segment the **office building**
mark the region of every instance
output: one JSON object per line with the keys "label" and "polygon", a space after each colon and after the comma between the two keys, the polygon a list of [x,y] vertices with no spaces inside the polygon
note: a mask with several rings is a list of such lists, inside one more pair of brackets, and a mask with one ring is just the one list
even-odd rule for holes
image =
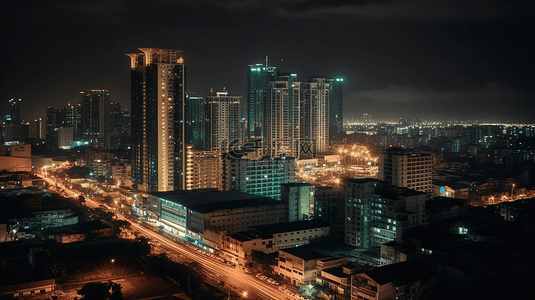
{"label": "office building", "polygon": [[331,138],[336,135],[344,133],[343,126],[343,90],[344,78],[331,78],[326,80],[329,84],[329,133]]}
{"label": "office building", "polygon": [[254,160],[243,158],[239,158],[229,155],[224,158],[223,163],[223,190],[234,190],[246,193],[268,197],[278,200],[281,200],[281,184],[295,182],[295,159],[291,157],[283,157],[275,158],[265,157],[258,160]]}
{"label": "office building", "polygon": [[72,148],[74,140],[73,139],[73,127],[68,126],[65,126],[58,128],[58,148],[64,149],[68,149]]}
{"label": "office building", "polygon": [[426,153],[411,153],[403,149],[394,147],[384,150],[379,157],[379,167],[378,178],[395,186],[401,187],[405,187],[419,191],[430,193],[433,191],[432,179],[432,175],[434,160],[434,155]]}
{"label": "office building", "polygon": [[123,123],[123,111],[120,103],[110,103],[110,148],[119,148],[121,144],[121,139],[125,136],[125,132],[122,131]]}
{"label": "office building", "polygon": [[132,180],[139,190],[146,191],[168,191],[181,190],[185,188],[185,146],[184,115],[185,85],[185,66],[181,50],[149,48],[138,48],[142,52],[126,54],[131,58],[131,120]]}
{"label": "office building", "polygon": [[418,260],[411,260],[377,268],[352,275],[351,282],[351,300],[368,299],[436,299],[436,275],[429,270],[425,265]]}
{"label": "office building", "polygon": [[29,121],[29,138],[36,139],[45,140],[47,136],[47,133],[46,118],[36,118]]}
{"label": "office building", "polygon": [[195,146],[197,148],[203,148],[205,139],[205,100],[203,96],[199,96],[194,94],[186,94],[185,112],[186,126],[185,128],[186,144]]}
{"label": "office building", "polygon": [[111,118],[110,109],[110,94],[108,90],[90,90],[85,92],[81,92],[81,116],[82,134],[84,139],[94,145],[102,146],[106,148],[110,148],[110,136],[111,130],[110,122]]}
{"label": "office building", "polygon": [[345,243],[362,248],[377,247],[391,241],[401,242],[404,234],[410,228],[426,224],[425,202],[428,194],[407,188],[394,187],[385,182],[368,178],[359,179],[345,179],[346,216],[345,227]]}
{"label": "office building", "polygon": [[266,98],[264,131],[263,138],[266,149],[266,153],[272,157],[286,156],[299,157],[300,133],[300,121],[301,117],[300,102],[300,93],[301,83],[297,81],[297,74],[286,74],[279,76],[277,80],[269,82],[269,93]]}
{"label": "office building", "polygon": [[316,281],[317,273],[317,261],[331,256],[318,254],[309,250],[304,247],[293,247],[295,248],[281,249],[278,253],[277,268],[273,268],[279,275],[284,277],[284,279],[289,281],[292,285],[299,286],[311,283]]}
{"label": "office building", "polygon": [[192,145],[186,145],[186,170],[185,177],[186,185],[185,190],[204,189],[215,189],[222,190],[222,156],[220,152],[216,151],[209,151],[201,149],[197,149]]}
{"label": "office building", "polygon": [[345,243],[362,248],[370,248],[370,229],[371,199],[379,180],[367,178],[363,178],[361,179],[345,179],[345,201],[346,205],[345,214]]}
{"label": "office building", "polygon": [[265,64],[260,63],[248,66],[247,73],[247,125],[249,137],[259,137],[263,134],[265,117],[264,112],[266,99],[269,94],[269,82],[273,81],[277,76],[277,68],[268,66],[267,56]]}
{"label": "office building", "polygon": [[[328,151],[329,143],[329,90],[330,83],[324,78],[313,78],[301,85],[300,114],[300,138],[302,142],[307,141],[312,145],[312,152],[309,156],[319,152],[324,152]],[[300,157],[304,154],[301,150]]]}
{"label": "office building", "polygon": [[82,140],[83,136],[82,133],[82,113],[81,104],[73,105],[69,103],[64,107],[65,117],[65,125],[68,126],[73,127],[73,136],[74,140]]}
{"label": "office building", "polygon": [[159,225],[164,225],[173,232],[185,236],[189,236],[202,241],[204,233],[214,228],[226,231],[230,234],[246,230],[249,226],[265,225],[286,222],[285,211],[285,205],[279,201],[265,197],[233,191],[199,190],[191,191],[157,192],[148,194],[149,213],[159,220]]}
{"label": "office building", "polygon": [[329,237],[329,226],[322,220],[308,220],[304,221],[288,222],[250,227],[248,231],[242,231],[231,234],[224,235],[222,239],[222,256],[234,263],[241,265],[246,265],[252,261],[252,251],[258,251],[266,253],[271,253],[276,252],[280,249],[292,248],[308,244],[313,241]]}
{"label": "office building", "polygon": [[320,218],[328,222],[331,226],[331,235],[342,238],[344,234],[345,207],[344,186],[321,186],[317,185],[315,188],[313,212],[314,218]]}
{"label": "office building", "polygon": [[6,115],[6,120],[8,124],[13,125],[21,125],[22,123],[20,112],[21,99],[15,100],[17,99],[10,99],[9,102],[11,105],[11,113],[10,115]]}
{"label": "office building", "polygon": [[205,103],[205,150],[216,151],[221,153],[225,153],[234,149],[243,144],[243,138],[241,134],[241,106],[242,96],[229,96],[227,91],[222,92],[217,92],[217,96],[207,96]]}
{"label": "office building", "polygon": [[297,221],[308,220],[313,216],[314,208],[314,200],[315,186],[307,183],[286,183],[281,185],[281,201],[288,204],[288,219],[290,222]]}

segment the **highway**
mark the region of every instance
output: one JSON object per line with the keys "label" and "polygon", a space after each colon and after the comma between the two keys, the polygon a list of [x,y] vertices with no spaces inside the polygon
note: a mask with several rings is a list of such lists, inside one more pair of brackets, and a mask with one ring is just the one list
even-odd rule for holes
{"label": "highway", "polygon": [[[114,213],[118,219],[128,221],[132,226],[132,230],[138,231],[142,234],[150,238],[153,243],[159,242],[160,251],[167,253],[168,257],[173,258],[177,261],[185,263],[196,262],[201,265],[208,281],[215,285],[219,285],[222,281],[226,285],[234,287],[238,289],[244,299],[287,299],[291,300],[300,298],[290,296],[282,291],[278,287],[257,278],[251,274],[247,274],[225,263],[221,262],[214,257],[210,257],[169,238],[163,236],[112,210],[105,203],[104,206]],[[35,174],[46,181],[49,185],[57,187],[71,197],[78,197],[79,193],[68,188],[60,178],[55,179],[46,172],[35,172]],[[85,205],[91,208],[99,208],[102,204],[89,198],[85,198]],[[155,246],[150,246],[154,249]]]}

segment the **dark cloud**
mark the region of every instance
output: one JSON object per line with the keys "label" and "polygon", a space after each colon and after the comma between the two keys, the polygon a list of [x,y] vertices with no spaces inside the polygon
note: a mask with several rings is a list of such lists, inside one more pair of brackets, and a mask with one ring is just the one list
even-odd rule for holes
{"label": "dark cloud", "polygon": [[384,88],[377,88],[366,90],[354,91],[346,97],[346,103],[347,109],[357,116],[361,116],[365,112],[371,113],[376,118],[391,121],[402,116],[420,117],[426,120],[445,118],[457,118],[495,120],[499,117],[499,121],[512,121],[519,118],[527,118],[535,108],[534,103],[523,108],[529,110],[524,113],[519,113],[519,107],[512,107],[525,98],[523,93],[510,87],[504,86],[496,82],[489,82],[479,89],[469,90],[437,91],[427,87],[417,87],[410,85],[390,85]]}
{"label": "dark cloud", "polygon": [[[4,72],[0,75],[0,112],[7,110],[7,98],[23,98],[23,113],[42,115],[47,105],[61,106],[68,102],[76,102],[78,91],[95,88],[108,88],[114,99],[129,107],[129,83],[128,58],[124,55],[142,46],[183,49],[187,66],[187,89],[202,93],[225,86],[233,94],[246,95],[246,66],[269,55],[270,63],[283,71],[297,73],[302,82],[312,75],[341,76],[345,78],[348,111],[358,115],[367,110],[375,115],[407,115],[417,114],[439,118],[442,111],[446,115],[471,116],[478,112],[489,117],[517,116],[533,123],[535,116],[527,113],[535,102],[535,87],[532,83],[532,71],[535,67],[534,47],[531,42],[531,28],[535,27],[533,4],[529,2],[496,0],[483,2],[471,0],[429,1],[415,0],[352,1],[288,0],[256,1],[220,0],[157,0],[153,1],[131,0],[56,0],[52,1],[12,1],[4,4],[2,24],[5,41],[1,58]],[[505,109],[497,106],[500,101],[510,101]]]}

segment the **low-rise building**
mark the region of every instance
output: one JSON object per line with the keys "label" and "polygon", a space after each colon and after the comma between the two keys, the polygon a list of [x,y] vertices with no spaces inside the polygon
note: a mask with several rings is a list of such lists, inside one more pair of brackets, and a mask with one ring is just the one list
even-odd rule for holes
{"label": "low-rise building", "polygon": [[444,197],[435,197],[430,199],[425,202],[425,210],[427,219],[429,222],[447,219],[453,218],[468,214],[468,200],[452,198]]}
{"label": "low-rise building", "polygon": [[346,300],[350,300],[351,282],[351,276],[358,271],[363,271],[363,267],[359,267],[348,263],[347,257],[339,255],[338,257],[325,258],[317,260],[317,274],[316,283],[322,286],[328,290],[332,291],[331,297],[335,299]]}
{"label": "low-rise building", "polygon": [[276,272],[294,285],[300,285],[315,282],[317,275],[317,261],[328,256],[318,254],[306,249],[298,247],[292,248],[279,250],[278,255],[278,262]]}
{"label": "low-rise building", "polygon": [[273,237],[274,245],[274,249],[285,249],[305,245],[316,239],[325,238],[329,236],[330,232],[328,223],[321,219],[309,220],[283,223],[261,226],[254,226],[253,229],[264,234],[271,234]]}
{"label": "low-rise building", "polygon": [[404,262],[388,265],[352,275],[351,284],[351,300],[357,300],[396,299],[436,299],[436,275],[429,270],[417,260],[411,260]]}
{"label": "low-rise building", "polygon": [[[281,223],[287,221],[287,205],[279,201],[266,197],[248,194],[236,191],[219,191],[212,189],[205,190],[178,191],[168,192],[157,192],[148,194],[148,213],[150,218],[157,220],[157,226],[161,226],[175,234],[183,236],[188,236],[198,241],[206,244],[204,236],[206,231],[211,231],[215,230],[224,231],[228,234],[244,231],[251,226]],[[135,205],[136,210],[140,209],[139,205]]]}
{"label": "low-rise building", "polygon": [[253,251],[259,251],[269,253],[273,252],[274,247],[273,239],[273,235],[250,231],[238,232],[234,234],[223,237],[220,255],[227,260],[238,265],[248,265],[251,261]]}
{"label": "low-rise building", "polygon": [[266,253],[271,253],[276,252],[280,249],[290,248],[305,245],[315,240],[328,237],[329,235],[329,228],[327,223],[321,219],[313,220],[280,223],[269,225],[250,227],[248,231],[237,232],[237,233],[223,236],[222,248],[223,254],[228,260],[238,264],[243,265],[250,263],[252,252],[254,250]]}

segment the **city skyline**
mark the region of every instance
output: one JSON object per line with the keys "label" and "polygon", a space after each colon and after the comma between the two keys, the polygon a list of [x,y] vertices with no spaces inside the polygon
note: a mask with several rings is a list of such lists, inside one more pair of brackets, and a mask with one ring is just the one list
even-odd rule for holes
{"label": "city skyline", "polygon": [[[123,71],[129,60],[122,55],[140,47],[153,47],[183,49],[185,61],[188,66],[188,89],[207,96],[210,87],[220,91],[224,87],[233,95],[246,96],[246,66],[269,59],[269,64],[278,67],[280,71],[296,73],[302,82],[313,76],[340,77],[345,78],[344,97],[344,118],[359,117],[366,111],[376,120],[392,121],[402,117],[417,117],[425,119],[474,119],[499,122],[535,122],[531,112],[535,110],[534,91],[529,70],[534,66],[533,48],[525,37],[533,24],[533,5],[520,1],[497,1],[484,5],[475,1],[432,4],[416,0],[351,3],[344,1],[336,1],[325,4],[315,1],[275,1],[268,5],[261,1],[240,2],[207,0],[191,4],[185,1],[169,1],[127,4],[123,1],[97,1],[72,3],[68,1],[17,3],[9,4],[4,19],[7,37],[2,61],[7,70],[2,76],[0,89],[1,111],[9,111],[9,98],[22,99],[21,115],[26,118],[43,116],[44,109],[35,104],[58,107],[77,102],[78,92],[90,89],[108,89],[114,100],[128,108],[130,101],[128,73]],[[280,38],[289,27],[295,34]]]}

